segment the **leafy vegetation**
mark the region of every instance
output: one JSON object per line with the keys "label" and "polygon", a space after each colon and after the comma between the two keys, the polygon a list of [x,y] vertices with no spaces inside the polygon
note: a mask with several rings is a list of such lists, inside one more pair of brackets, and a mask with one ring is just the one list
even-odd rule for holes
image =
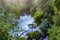
{"label": "leafy vegetation", "polygon": [[[51,24],[53,23],[53,25],[47,30],[48,32],[47,33],[49,34],[49,39],[48,40],[60,40],[60,0],[52,0],[51,2],[47,2],[46,5],[44,4],[45,5],[44,8],[41,7],[43,12],[43,16],[40,18],[39,16],[39,14],[41,14],[41,13],[37,13],[37,14],[35,12],[36,16],[34,16],[36,19],[35,19],[35,22],[37,20],[37,24],[39,24],[40,23],[40,25],[42,24],[39,21],[41,21],[41,18],[43,19],[43,22],[45,19],[49,19],[47,20],[50,23],[52,21],[53,21]],[[43,26],[40,26],[40,28]],[[45,26],[43,28],[45,28]],[[38,15],[38,16],[37,16]],[[39,19],[40,19],[40,20]],[[39,21],[38,21],[39,20]],[[54,22],[54,23],[53,22]],[[43,25],[44,25],[44,24]],[[47,24],[48,25],[48,24]],[[48,27],[49,27],[49,26]]]}
{"label": "leafy vegetation", "polygon": [[[12,36],[11,35],[10,36],[8,32],[15,26],[17,21],[17,17],[21,15],[16,15],[19,13],[17,12],[21,12],[19,11],[21,10],[17,11],[19,8],[16,8],[16,11],[14,8],[14,10],[12,8],[14,7],[8,8],[11,7],[7,5],[9,4],[4,3],[6,4],[2,3],[1,5],[0,3],[0,40],[13,40]],[[15,10],[15,14],[14,11]],[[2,4],[3,4],[3,5],[2,6]],[[5,6],[4,7],[4,5],[5,5]],[[7,7],[7,8],[6,9],[6,7]]]}
{"label": "leafy vegetation", "polygon": [[31,40],[31,39],[35,38],[33,39],[39,40],[40,38],[40,32],[39,31],[35,31],[35,32],[28,33],[28,38],[27,39]]}
{"label": "leafy vegetation", "polygon": [[[33,5],[33,7],[30,3],[31,6],[29,8],[25,9],[21,9],[20,7],[20,6],[13,5],[9,4],[6,2],[4,2],[4,0],[1,1],[1,0],[0,1],[0,40],[15,40],[10,34],[9,33],[10,30],[14,28],[13,27],[17,25],[17,20],[20,16],[20,14],[21,10],[29,11],[27,12],[30,13],[33,15],[35,16],[33,16],[35,21],[40,28],[45,34],[45,35],[48,34],[48,40],[60,40],[60,0],[44,0],[46,1],[42,0],[40,1],[38,0],[38,3],[36,0],[37,5]],[[34,31],[36,32],[32,32],[27,34],[28,36],[28,38],[26,39],[23,37],[18,37],[16,40],[30,40],[34,39],[39,40],[41,36],[40,32],[38,31]]]}
{"label": "leafy vegetation", "polygon": [[[54,0],[53,2],[54,4],[53,5],[54,9],[55,13],[54,11],[55,16],[53,17],[54,23],[55,24],[51,27],[52,28],[48,30],[49,36],[49,40],[60,40],[60,20],[59,22],[60,18],[60,8],[59,10],[60,6],[59,8],[60,2],[60,0]],[[57,4],[58,4],[58,5],[57,6]]]}

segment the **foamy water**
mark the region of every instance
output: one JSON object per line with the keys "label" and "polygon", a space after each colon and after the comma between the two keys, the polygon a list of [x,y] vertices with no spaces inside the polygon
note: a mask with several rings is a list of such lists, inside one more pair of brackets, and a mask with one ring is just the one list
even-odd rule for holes
{"label": "foamy water", "polygon": [[[18,36],[22,37],[26,37],[27,33],[33,32],[37,30],[38,31],[42,34],[44,34],[39,28],[36,24],[35,25],[34,22],[34,18],[30,15],[23,15],[25,16],[20,16],[19,20],[18,21],[18,28],[20,29],[17,29],[18,30],[22,30],[21,29],[23,30],[19,32],[16,32],[12,33],[14,31],[11,31],[11,32],[13,36],[19,35]],[[33,30],[32,32],[32,28],[29,27],[29,24],[34,24],[35,26],[37,27],[33,29]],[[47,37],[43,40],[48,40],[48,37]],[[15,31],[16,29],[15,27]],[[31,25],[31,27],[32,27],[32,26]]]}

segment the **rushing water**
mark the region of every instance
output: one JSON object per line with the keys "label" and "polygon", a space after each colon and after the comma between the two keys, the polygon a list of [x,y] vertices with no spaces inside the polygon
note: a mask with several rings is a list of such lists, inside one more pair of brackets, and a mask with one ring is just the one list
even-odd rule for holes
{"label": "rushing water", "polygon": [[[39,27],[37,27],[37,25],[34,23],[34,20],[33,17],[31,17],[31,15],[25,15],[25,16],[21,16],[18,22],[19,23],[18,26],[20,26],[23,30],[19,35],[20,35],[24,37],[27,33],[29,33],[29,32],[33,32],[33,31],[39,30]],[[35,28],[34,29],[32,29],[32,26],[29,26],[29,24],[33,24]],[[32,30],[34,30],[32,31]],[[22,35],[22,34],[24,34]],[[36,27],[37,27],[37,28]]]}
{"label": "rushing water", "polygon": [[[26,37],[27,35],[27,33],[33,32],[37,30],[38,31],[42,34],[44,34],[39,28],[36,24],[35,22],[34,24],[34,18],[30,15],[23,15],[25,16],[20,16],[19,20],[18,21],[18,28],[14,28],[14,30],[17,32],[10,31],[12,32],[10,32],[13,36],[17,36],[17,35],[21,37]],[[33,30],[31,25],[29,27],[29,24],[31,24],[35,25],[34,26]],[[47,37],[43,40],[48,40],[48,37]],[[19,30],[23,30],[21,31],[19,33]],[[18,31],[16,31],[16,30],[17,30]]]}
{"label": "rushing water", "polygon": [[31,18],[31,15],[24,15],[26,16],[21,16],[18,22],[19,22],[18,26],[22,27],[22,29],[27,30],[29,30],[28,24],[32,24],[34,20],[32,16]]}

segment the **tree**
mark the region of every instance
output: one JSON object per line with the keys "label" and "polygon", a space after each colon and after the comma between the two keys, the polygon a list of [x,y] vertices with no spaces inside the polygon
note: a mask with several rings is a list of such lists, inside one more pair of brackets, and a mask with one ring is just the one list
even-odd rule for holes
{"label": "tree", "polygon": [[49,29],[48,30],[49,36],[49,40],[60,40],[60,8],[59,10],[60,6],[59,7],[60,3],[60,0],[54,0],[52,1],[53,5],[54,11],[55,16],[53,17],[54,23],[54,25]]}
{"label": "tree", "polygon": [[[42,7],[39,7],[43,9],[41,11],[43,11],[43,14],[39,12],[38,13],[35,13],[34,17],[35,21],[38,25],[41,25],[42,24],[42,26],[40,26],[40,28],[42,27],[44,31],[46,31],[44,30],[45,29],[45,27],[47,28],[48,36],[49,36],[49,40],[60,40],[60,37],[59,36],[60,36],[60,21],[59,20],[60,20],[60,0],[51,0],[51,1],[45,3],[44,5],[42,5]],[[45,25],[46,22],[45,22],[45,19],[48,21],[48,24],[47,25]],[[51,25],[49,29],[47,28],[47,25]],[[42,17],[41,17],[41,14],[42,14]],[[45,26],[43,26],[44,24]],[[54,25],[53,27],[52,25]],[[52,24],[52,25],[51,24]],[[43,26],[43,27],[42,26]],[[48,27],[49,27],[49,26]]]}
{"label": "tree", "polygon": [[[13,40],[13,37],[9,34],[9,32],[13,27],[16,26],[17,23],[17,20],[20,15],[16,15],[19,14],[20,11],[20,8],[19,7],[16,7],[16,11],[15,8],[13,8],[14,6],[12,7],[12,5],[9,6],[9,4],[6,4],[6,2],[4,2],[4,0],[3,1],[4,3],[2,3],[0,4],[0,40]],[[10,7],[10,8],[9,7]],[[19,10],[18,10],[19,9]],[[18,11],[17,10],[18,10]]]}

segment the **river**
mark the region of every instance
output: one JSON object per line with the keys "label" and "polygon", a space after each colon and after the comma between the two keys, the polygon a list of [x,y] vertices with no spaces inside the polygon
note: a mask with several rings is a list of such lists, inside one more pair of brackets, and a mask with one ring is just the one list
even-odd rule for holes
{"label": "river", "polygon": [[[21,15],[18,21],[18,25],[17,26],[19,27],[14,27],[14,31],[13,29],[10,33],[11,34],[15,37],[17,37],[18,36],[27,38],[27,33],[34,32],[35,31],[39,31],[43,36],[44,34],[36,24],[34,21],[34,18],[30,15],[26,15],[26,14],[22,16]],[[33,29],[31,25],[29,27],[29,24],[32,24],[34,25],[34,27]],[[48,40],[48,36],[44,39],[42,40]],[[19,31],[20,30],[22,31]],[[32,30],[33,30],[33,31],[32,32]]]}

